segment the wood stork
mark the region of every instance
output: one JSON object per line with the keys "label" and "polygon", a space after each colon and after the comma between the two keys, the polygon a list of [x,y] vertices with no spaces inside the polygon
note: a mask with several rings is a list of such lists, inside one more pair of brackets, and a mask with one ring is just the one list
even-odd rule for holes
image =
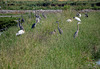
{"label": "wood stork", "polygon": [[39,15],[35,15],[36,19],[36,23],[39,23],[41,18]]}
{"label": "wood stork", "polygon": [[26,32],[23,30],[19,30],[17,34],[16,32],[16,36],[24,34]]}
{"label": "wood stork", "polygon": [[88,17],[88,14],[85,14],[85,17]]}
{"label": "wood stork", "polygon": [[76,16],[81,17],[82,16],[80,12],[76,14]]}
{"label": "wood stork", "polygon": [[38,18],[36,18],[36,23],[40,23],[40,19]]}
{"label": "wood stork", "polygon": [[32,28],[35,28],[37,23],[34,23],[32,26]]}
{"label": "wood stork", "polygon": [[80,22],[81,20],[81,19],[77,17],[73,17],[74,19]]}
{"label": "wood stork", "polygon": [[72,22],[72,19],[67,19],[67,22]]}
{"label": "wood stork", "polygon": [[51,32],[50,31],[51,36],[52,34],[56,34],[56,29]]}

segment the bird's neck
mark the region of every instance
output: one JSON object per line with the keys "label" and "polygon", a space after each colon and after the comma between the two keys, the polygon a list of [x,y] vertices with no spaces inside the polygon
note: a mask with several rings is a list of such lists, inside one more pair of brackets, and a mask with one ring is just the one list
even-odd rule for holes
{"label": "bird's neck", "polygon": [[77,31],[79,31],[79,25],[77,23]]}

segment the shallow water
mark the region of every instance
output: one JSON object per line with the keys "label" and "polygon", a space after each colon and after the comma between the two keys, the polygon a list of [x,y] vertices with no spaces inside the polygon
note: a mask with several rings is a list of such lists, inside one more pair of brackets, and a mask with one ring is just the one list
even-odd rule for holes
{"label": "shallow water", "polygon": [[98,65],[100,65],[100,59],[95,63]]}

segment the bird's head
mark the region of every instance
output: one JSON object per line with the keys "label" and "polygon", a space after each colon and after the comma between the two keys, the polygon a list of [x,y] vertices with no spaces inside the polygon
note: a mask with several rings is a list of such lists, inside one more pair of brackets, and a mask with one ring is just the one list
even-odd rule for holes
{"label": "bird's head", "polygon": [[77,23],[78,25],[82,23],[80,22]]}
{"label": "bird's head", "polygon": [[59,23],[59,21],[56,21],[56,23]]}
{"label": "bird's head", "polygon": [[75,18],[74,16],[73,19]]}

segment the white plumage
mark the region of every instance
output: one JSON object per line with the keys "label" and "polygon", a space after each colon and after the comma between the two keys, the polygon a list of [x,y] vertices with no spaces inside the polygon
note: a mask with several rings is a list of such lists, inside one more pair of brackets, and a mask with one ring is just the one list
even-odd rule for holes
{"label": "white plumage", "polygon": [[39,23],[40,21],[40,19],[38,18],[36,18],[36,23]]}
{"label": "white plumage", "polygon": [[72,19],[67,19],[67,22],[72,22]]}
{"label": "white plumage", "polygon": [[79,14],[79,17],[81,17],[81,14]]}
{"label": "white plumage", "polygon": [[81,20],[81,19],[77,17],[73,17],[76,18],[74,19],[80,22]]}
{"label": "white plumage", "polygon": [[81,24],[81,22],[76,23],[79,24]]}
{"label": "white plumage", "polygon": [[23,30],[19,30],[17,34],[16,32],[16,36],[24,34],[26,32]]}

